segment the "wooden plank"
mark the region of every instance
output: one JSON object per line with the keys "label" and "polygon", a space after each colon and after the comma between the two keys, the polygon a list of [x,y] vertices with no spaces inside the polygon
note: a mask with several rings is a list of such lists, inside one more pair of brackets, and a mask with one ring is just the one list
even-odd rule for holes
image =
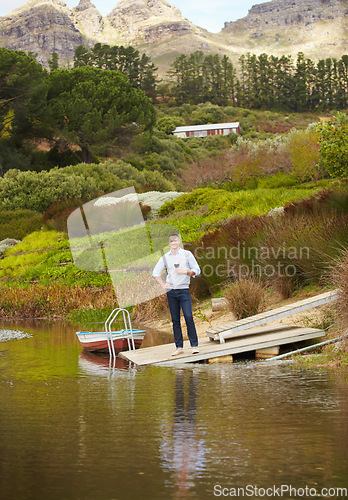
{"label": "wooden plank", "polygon": [[280,346],[278,345],[274,346],[273,346],[261,349],[257,349],[255,352],[255,358],[258,359],[265,359],[279,355]]}
{"label": "wooden plank", "polygon": [[165,365],[171,365],[201,361],[216,357],[231,355],[243,352],[247,352],[268,347],[307,340],[324,336],[325,331],[311,328],[299,328],[295,327],[290,330],[281,329],[277,331],[262,331],[257,335],[250,336],[231,340],[223,344],[211,343],[209,338],[200,339],[199,350],[199,354],[192,355],[190,346],[188,341],[184,341],[184,354],[173,358],[171,355],[175,348],[174,344],[168,344],[145,348],[141,348],[135,351],[126,351],[119,354],[122,358],[129,360],[139,366],[144,366],[152,364]]}
{"label": "wooden plank", "polygon": [[223,325],[220,327],[207,330],[207,336],[214,340],[218,340],[222,343],[224,343],[226,339],[232,338],[237,332],[240,332],[255,326],[262,325],[299,312],[308,309],[332,302],[337,299],[337,291],[335,290],[323,294],[277,308],[233,322]]}

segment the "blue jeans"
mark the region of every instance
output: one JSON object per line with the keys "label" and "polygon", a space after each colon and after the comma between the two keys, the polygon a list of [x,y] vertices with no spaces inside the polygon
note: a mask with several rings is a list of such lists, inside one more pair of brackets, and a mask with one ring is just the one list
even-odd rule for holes
{"label": "blue jeans", "polygon": [[172,289],[167,292],[167,298],[173,325],[174,340],[177,348],[183,347],[183,339],[180,321],[180,308],[182,309],[187,327],[187,332],[190,343],[192,347],[198,346],[198,340],[192,312],[192,303],[189,289]]}

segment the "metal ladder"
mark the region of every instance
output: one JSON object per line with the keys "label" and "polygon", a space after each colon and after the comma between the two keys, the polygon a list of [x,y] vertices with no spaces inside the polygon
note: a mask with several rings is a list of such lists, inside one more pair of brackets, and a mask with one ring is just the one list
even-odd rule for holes
{"label": "metal ladder", "polygon": [[[105,329],[108,347],[110,358],[116,358],[115,347],[114,349],[113,338],[126,338],[128,345],[128,350],[135,350],[135,346],[134,342],[133,333],[130,317],[128,310],[121,308],[117,308],[112,311],[108,317],[105,322]],[[124,326],[124,330],[119,333],[112,333],[111,326],[114,322],[120,313],[122,313]]]}

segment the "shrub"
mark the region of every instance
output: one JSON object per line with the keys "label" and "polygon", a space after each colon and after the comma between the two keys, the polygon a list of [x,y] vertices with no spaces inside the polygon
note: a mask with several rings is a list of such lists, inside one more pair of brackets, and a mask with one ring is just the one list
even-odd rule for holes
{"label": "shrub", "polygon": [[259,281],[254,279],[249,278],[247,279],[244,278],[225,288],[224,295],[228,302],[231,310],[235,316],[237,320],[245,318],[261,312],[265,309],[265,293],[264,289]]}
{"label": "shrub", "polygon": [[200,187],[207,187],[213,184],[217,184],[231,180],[230,172],[226,169],[226,159],[220,155],[216,157],[205,157],[192,162],[183,172],[181,178],[186,189],[196,189]]}
{"label": "shrub", "polygon": [[320,159],[319,146],[319,133],[312,128],[314,127],[308,127],[306,131],[297,131],[295,130],[289,133],[288,138],[288,145],[292,166],[290,170],[296,177],[302,181],[306,181],[320,178],[321,169],[318,164]]}
{"label": "shrub", "polygon": [[167,314],[169,313],[169,309],[166,294],[164,294],[159,296],[144,303],[138,304],[133,308],[132,313],[132,319],[138,323],[148,321],[159,319],[164,313]]}
{"label": "shrub", "polygon": [[78,207],[83,205],[84,201],[79,199],[70,200],[66,199],[62,199],[51,204],[46,211],[43,216],[43,222],[46,228],[52,229],[58,232],[67,232],[67,220],[70,214]]}
{"label": "shrub", "polygon": [[14,238],[20,240],[30,233],[39,230],[44,222],[41,214],[32,210],[21,210],[23,209],[7,210],[2,208],[0,211],[0,240],[7,238]]}
{"label": "shrub", "polygon": [[323,159],[327,172],[334,177],[341,177],[343,178],[348,176],[348,164],[347,160],[348,154],[348,115],[342,112],[333,117],[332,121],[324,121],[315,127],[320,134],[319,145],[320,143],[320,153]]}
{"label": "shrub", "polygon": [[270,219],[263,233],[258,235],[249,245],[253,244],[255,253],[251,256],[261,269],[260,273],[280,291],[285,298],[291,291],[305,284],[313,282],[322,285],[330,266],[340,253],[341,249],[348,246],[348,217],[343,214],[337,214],[313,213],[315,214],[292,217],[286,216]]}
{"label": "shrub", "polygon": [[33,210],[43,213],[54,202],[65,199],[91,199],[102,194],[122,189],[126,187],[133,186],[140,191],[154,190],[163,191],[174,191],[174,185],[160,172],[139,171],[130,165],[120,161],[109,161],[102,164],[80,164],[59,169],[55,168],[49,171],[37,172],[13,170],[8,171],[3,178],[0,178],[0,205],[7,209],[13,210],[19,208]]}
{"label": "shrub", "polygon": [[159,119],[157,123],[157,126],[158,130],[162,131],[169,135],[170,134],[175,130],[176,126],[175,122],[172,118],[168,117],[164,117],[160,119]]}
{"label": "shrub", "polygon": [[346,249],[339,258],[337,258],[332,266],[331,271],[331,281],[334,286],[338,288],[339,292],[339,296],[337,300],[334,305],[338,322],[341,327],[346,329],[348,324],[348,249]]}

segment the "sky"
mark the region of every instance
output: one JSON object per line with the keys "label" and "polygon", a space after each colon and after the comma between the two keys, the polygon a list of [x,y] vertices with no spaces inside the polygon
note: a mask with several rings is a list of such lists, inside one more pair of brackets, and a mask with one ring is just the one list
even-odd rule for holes
{"label": "sky", "polygon": [[[225,21],[234,21],[246,16],[252,5],[256,4],[263,3],[263,0],[243,0],[245,1],[236,0],[167,0],[168,2],[181,10],[183,16],[195,24],[212,32],[219,32],[223,27]],[[103,16],[109,14],[117,4],[119,0],[91,0],[92,2]],[[0,16],[8,14],[15,8],[26,3],[25,0],[0,0]],[[80,0],[62,0],[71,8],[77,6]]]}

